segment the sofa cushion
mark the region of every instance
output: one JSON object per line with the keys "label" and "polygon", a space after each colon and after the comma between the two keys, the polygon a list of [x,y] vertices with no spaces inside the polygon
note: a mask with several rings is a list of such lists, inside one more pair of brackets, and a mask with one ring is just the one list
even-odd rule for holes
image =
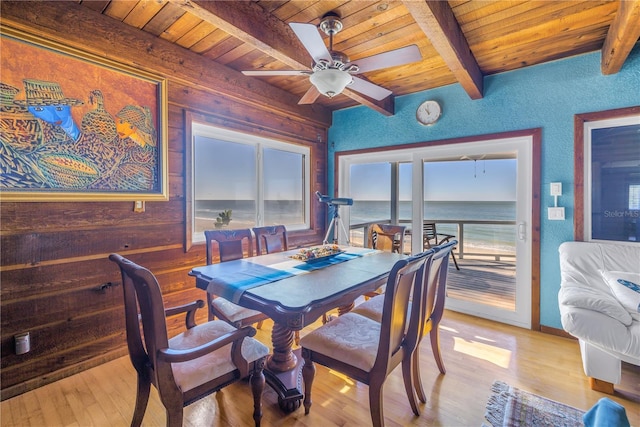
{"label": "sofa cushion", "polygon": [[561,278],[563,284],[571,283],[602,290],[607,293],[611,293],[609,287],[602,279],[600,271],[624,271],[640,273],[640,245],[628,245],[605,243],[581,242],[565,242],[559,248],[560,256]]}
{"label": "sofa cushion", "polygon": [[640,246],[638,243],[628,244],[602,243],[600,244],[602,251],[603,265],[600,269],[608,271],[623,271],[636,273],[640,273]]}
{"label": "sofa cushion", "polygon": [[631,326],[633,319],[629,312],[623,307],[621,303],[612,296],[597,289],[586,287],[571,285],[564,285],[560,290],[558,295],[559,303],[562,305],[590,310],[601,313],[619,321],[625,326]]}
{"label": "sofa cushion", "polygon": [[621,304],[635,319],[640,320],[640,274],[636,273],[620,271],[600,271],[605,282],[609,287],[616,298]]}

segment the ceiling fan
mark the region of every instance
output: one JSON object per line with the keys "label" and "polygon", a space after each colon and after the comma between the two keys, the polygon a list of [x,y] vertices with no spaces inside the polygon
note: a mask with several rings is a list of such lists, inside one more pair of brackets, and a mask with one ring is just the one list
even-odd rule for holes
{"label": "ceiling fan", "polygon": [[329,36],[329,49],[325,44],[315,25],[307,23],[289,23],[292,29],[312,58],[313,62],[312,70],[243,71],[243,74],[250,76],[308,75],[312,85],[300,100],[298,104],[312,104],[321,94],[331,98],[339,94],[349,85],[349,88],[376,100],[381,100],[393,93],[389,90],[377,85],[355,75],[362,73],[405,64],[421,60],[421,55],[417,46],[413,45],[360,59],[354,63],[350,62],[348,56],[341,52],[333,50],[333,36],[344,28],[339,16],[334,12],[330,12],[324,15],[319,25],[320,30]]}

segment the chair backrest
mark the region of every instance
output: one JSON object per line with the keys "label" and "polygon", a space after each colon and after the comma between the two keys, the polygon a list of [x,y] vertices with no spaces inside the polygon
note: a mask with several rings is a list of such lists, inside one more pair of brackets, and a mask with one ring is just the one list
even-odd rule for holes
{"label": "chair backrest", "polygon": [[[152,381],[158,386],[157,377],[161,376],[173,380],[173,375],[169,365],[162,363],[158,365],[156,358],[158,348],[168,348],[168,340],[165,316],[165,310],[160,287],[154,275],[148,270],[117,254],[110,254],[109,259],[117,264],[121,270],[124,298],[125,320],[127,343],[131,360],[135,368],[140,374],[153,375]],[[144,337],[144,345],[140,332],[140,322],[142,322]]]}
{"label": "chair backrest", "polygon": [[[196,310],[204,306],[204,302],[200,300],[174,307],[165,310],[160,286],[152,272],[117,254],[111,254],[108,258],[119,266],[122,276],[125,313],[126,334],[130,357],[138,375],[138,390],[131,426],[140,426],[147,406],[151,383],[155,386],[166,410],[167,426],[183,425],[183,407],[244,377],[251,375],[251,386],[254,399],[254,418],[256,426],[260,425],[262,407],[260,401],[265,382],[262,368],[269,349],[253,339],[244,340],[256,334],[252,327],[236,329],[220,320],[197,326],[195,320]],[[185,314],[186,327],[191,333],[184,332],[168,339],[165,316],[172,316]],[[229,355],[219,349],[229,348]],[[245,347],[251,360],[244,356]],[[142,335],[139,329],[142,322]]]}
{"label": "chair backrest", "polygon": [[430,270],[427,277],[426,290],[423,296],[423,320],[421,323],[421,329],[418,335],[421,337],[427,328],[427,322],[431,322],[437,326],[443,315],[446,296],[446,286],[448,274],[449,258],[449,254],[458,242],[454,240],[445,244],[433,247],[434,254],[431,260]]}
{"label": "chair backrest", "polygon": [[406,226],[393,225],[389,224],[373,224],[369,226],[367,245],[370,248],[392,252],[401,252],[404,245],[405,234]]}
{"label": "chair backrest", "polygon": [[263,252],[270,253],[280,252],[288,250],[288,240],[286,227],[283,225],[272,226],[256,227],[252,229],[254,233],[256,242],[256,254],[260,256]]}
{"label": "chair backrest", "polygon": [[373,370],[384,370],[390,372],[399,360],[392,361],[397,356],[401,358],[403,353],[412,352],[419,339],[418,334],[421,329],[421,304],[411,304],[410,314],[408,317],[409,303],[412,298],[417,301],[423,301],[423,276],[425,272],[426,263],[431,261],[434,251],[430,250],[396,262],[389,275],[384,296],[380,342]]}
{"label": "chair backrest", "polygon": [[437,241],[437,235],[436,226],[435,222],[423,222],[423,240],[425,244],[429,244],[430,241],[436,239]]}
{"label": "chair backrest", "polygon": [[219,262],[222,262],[244,258],[244,252],[243,248],[246,244],[247,250],[247,257],[253,257],[253,238],[250,229],[234,229],[230,230],[204,230],[206,245],[206,260],[207,264],[212,264],[214,256],[214,242],[218,249]]}

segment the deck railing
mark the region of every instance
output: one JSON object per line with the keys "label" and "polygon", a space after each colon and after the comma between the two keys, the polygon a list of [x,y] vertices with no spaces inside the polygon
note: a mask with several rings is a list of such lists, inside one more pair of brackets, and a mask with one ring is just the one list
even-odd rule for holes
{"label": "deck railing", "polygon": [[[503,258],[515,259],[515,247],[513,251],[508,251],[498,246],[494,247],[480,247],[467,241],[465,234],[465,226],[477,226],[488,227],[487,229],[502,227],[512,227],[513,234],[515,240],[515,232],[516,222],[505,220],[463,220],[435,219],[428,222],[435,222],[437,226],[442,226],[438,229],[438,233],[453,234],[458,242],[455,252],[459,259],[463,259],[466,257],[492,258],[499,262]],[[357,244],[361,239],[363,247],[367,245],[367,240],[369,228],[372,224],[378,224],[391,223],[390,219],[382,219],[350,225],[349,229],[351,242]],[[408,227],[405,239],[405,244],[411,249],[411,229]],[[410,220],[400,220],[400,224],[410,224]],[[362,237],[358,239],[361,229]],[[468,250],[466,246],[465,243],[469,243]]]}

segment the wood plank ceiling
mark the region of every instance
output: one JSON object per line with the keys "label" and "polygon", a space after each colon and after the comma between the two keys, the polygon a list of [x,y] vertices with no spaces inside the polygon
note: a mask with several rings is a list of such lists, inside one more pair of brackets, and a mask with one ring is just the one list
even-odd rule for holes
{"label": "wood plank ceiling", "polygon": [[[530,1],[462,0],[437,1],[411,0],[396,1],[340,0],[270,0],[236,1],[172,0],[81,0],[80,4],[187,49],[239,72],[245,70],[309,70],[312,65],[311,58],[288,24],[294,22],[318,24],[325,13],[335,10],[341,17],[345,28],[334,37],[334,49],[346,53],[351,61],[414,44],[420,48],[422,61],[364,73],[359,76],[392,91],[393,95],[379,102],[348,89],[332,99],[321,96],[315,101],[334,111],[361,103],[387,115],[393,114],[393,97],[459,82],[472,99],[480,99],[484,93],[482,82],[484,76],[593,51],[602,51],[602,74],[610,74],[618,72],[640,36],[640,0],[613,1],[609,0]],[[311,85],[307,76],[248,77],[238,73],[241,79],[263,79],[274,86],[302,98]]]}

